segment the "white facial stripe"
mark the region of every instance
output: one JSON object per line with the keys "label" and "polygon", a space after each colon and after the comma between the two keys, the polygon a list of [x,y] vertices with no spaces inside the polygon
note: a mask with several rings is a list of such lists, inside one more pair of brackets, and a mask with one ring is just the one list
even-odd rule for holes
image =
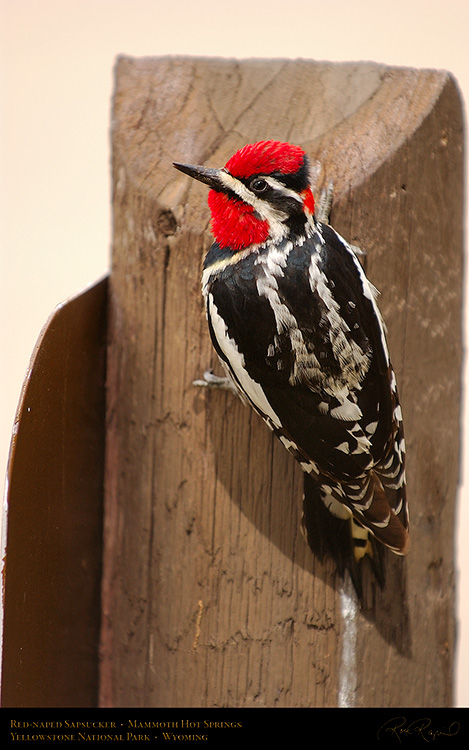
{"label": "white facial stripe", "polygon": [[253,207],[262,220],[267,220],[271,228],[285,221],[289,217],[285,212],[275,209],[266,201],[259,198],[242,183],[227,172],[221,171],[219,174],[219,178],[223,186],[235,193],[242,201]]}
{"label": "white facial stripe", "polygon": [[288,188],[279,181],[272,177],[263,175],[263,178],[271,187],[284,196],[289,197],[295,200],[301,204],[304,202],[300,195],[296,192]]}

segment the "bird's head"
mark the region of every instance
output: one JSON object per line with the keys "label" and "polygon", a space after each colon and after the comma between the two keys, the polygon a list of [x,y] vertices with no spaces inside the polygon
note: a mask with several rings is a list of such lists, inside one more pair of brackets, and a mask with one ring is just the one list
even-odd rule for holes
{"label": "bird's head", "polygon": [[173,163],[178,170],[206,184],[211,188],[208,198],[212,219],[212,230],[218,244],[222,247],[237,251],[268,240],[279,241],[293,233],[301,233],[314,212],[314,198],[310,187],[308,161],[305,153],[299,146],[270,140],[246,145],[234,154],[222,169]]}

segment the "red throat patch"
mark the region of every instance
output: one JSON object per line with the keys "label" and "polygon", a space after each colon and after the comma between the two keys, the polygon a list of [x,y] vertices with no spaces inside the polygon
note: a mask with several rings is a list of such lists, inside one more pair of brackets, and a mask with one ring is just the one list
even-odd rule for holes
{"label": "red throat patch", "polygon": [[254,174],[267,174],[277,171],[287,174],[297,172],[304,163],[305,153],[301,147],[286,143],[270,140],[246,145],[234,154],[226,163],[225,168],[235,177],[247,177]]}
{"label": "red throat patch", "polygon": [[208,203],[212,216],[211,226],[213,234],[220,247],[227,248],[237,251],[245,248],[252,244],[262,243],[267,239],[269,232],[269,223],[256,217],[253,207],[233,198],[229,198],[223,193],[210,189],[208,196]]}

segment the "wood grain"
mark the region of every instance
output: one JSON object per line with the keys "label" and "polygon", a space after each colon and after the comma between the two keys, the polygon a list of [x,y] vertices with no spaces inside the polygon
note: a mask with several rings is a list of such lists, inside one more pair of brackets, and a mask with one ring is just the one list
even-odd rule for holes
{"label": "wood grain", "polygon": [[[369,63],[339,64],[276,60],[235,60],[178,58],[118,59],[112,124],[114,233],[109,315],[105,528],[101,685],[101,706],[337,706],[450,706],[454,649],[454,506],[458,482],[461,379],[462,222],[462,128],[460,99],[453,79],[443,72],[389,68]],[[340,233],[366,251],[364,262],[371,281],[379,288],[406,424],[412,543],[407,560],[387,556],[387,588],[382,592],[369,582],[367,605],[350,624],[342,612],[344,597],[332,564],[314,559],[300,532],[302,473],[255,415],[230,395],[196,390],[191,384],[210,365],[217,367],[209,341],[199,286],[200,264],[211,241],[205,188],[172,170],[172,161],[222,165],[238,147],[267,137],[302,144],[313,163],[317,191],[332,178],[336,190],[331,222]]]}

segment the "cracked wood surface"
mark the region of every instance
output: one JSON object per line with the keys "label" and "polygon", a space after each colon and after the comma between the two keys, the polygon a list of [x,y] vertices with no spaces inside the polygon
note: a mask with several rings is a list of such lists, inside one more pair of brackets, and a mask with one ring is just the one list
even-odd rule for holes
{"label": "cracked wood surface", "polygon": [[462,130],[460,98],[452,78],[444,72],[389,68],[370,63],[338,64],[277,60],[227,60],[182,58],[122,59],[117,62],[112,131],[114,232],[109,315],[107,429],[101,687],[102,706],[336,706],[344,666],[339,582],[330,563],[321,564],[311,554],[300,532],[302,473],[260,420],[230,394],[197,390],[191,384],[210,365],[217,366],[208,337],[199,284],[201,260],[211,241],[205,187],[172,170],[172,160],[220,166],[243,144],[266,138],[288,140],[303,146],[312,161],[317,191],[332,179],[336,190],[331,222],[346,239],[366,251],[364,262],[370,280],[378,287],[403,406],[408,450],[408,478],[411,515],[411,552],[404,562],[388,554],[386,590],[379,591],[368,581],[367,606],[358,614],[352,651],[357,667],[351,704],[358,706],[450,706],[454,647],[454,503],[458,483],[461,356],[462,212]]}

